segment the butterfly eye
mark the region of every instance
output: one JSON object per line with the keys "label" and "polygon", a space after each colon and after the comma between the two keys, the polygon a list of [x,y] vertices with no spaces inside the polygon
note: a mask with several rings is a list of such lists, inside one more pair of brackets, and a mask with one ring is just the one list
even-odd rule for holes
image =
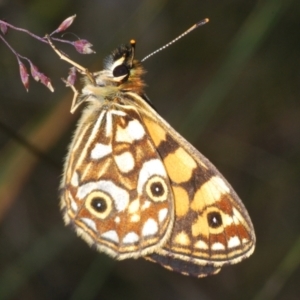
{"label": "butterfly eye", "polygon": [[111,197],[104,193],[100,191],[94,191],[87,197],[86,202],[86,206],[87,208],[92,214],[101,219],[105,219],[110,213],[112,210],[112,202]]}
{"label": "butterfly eye", "polygon": [[168,190],[165,181],[160,177],[158,176],[154,176],[150,178],[146,184],[146,192],[150,199],[156,202],[163,201],[165,201],[167,198],[168,194]]}
{"label": "butterfly eye", "polygon": [[207,218],[209,226],[212,228],[217,228],[221,226],[223,224],[222,219],[222,218],[219,212],[211,212],[207,214]]}
{"label": "butterfly eye", "polygon": [[116,77],[126,76],[129,75],[129,69],[123,64],[116,66],[113,71],[113,76]]}

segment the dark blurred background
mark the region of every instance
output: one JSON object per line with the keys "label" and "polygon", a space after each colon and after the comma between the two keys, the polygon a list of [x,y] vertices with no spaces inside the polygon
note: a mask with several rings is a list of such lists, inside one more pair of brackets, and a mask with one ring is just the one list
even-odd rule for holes
{"label": "dark blurred background", "polygon": [[[80,55],[71,47],[59,46],[75,60],[94,71],[102,69],[102,60],[115,47],[133,38],[137,40],[137,58],[142,58],[178,35],[194,23],[206,17],[210,18],[210,22],[144,63],[146,70],[147,93],[161,115],[213,162],[229,181],[243,200],[253,221],[257,237],[257,249],[251,257],[239,264],[223,268],[218,275],[200,279],[187,277],[169,271],[142,259],[117,262],[91,249],[68,228],[64,226],[59,209],[58,188],[62,171],[62,165],[79,113],[72,116],[69,112],[72,96],[71,90],[65,88],[60,78],[66,76],[69,66],[58,58],[49,47],[22,33],[9,30],[7,41],[21,54],[28,57],[46,74],[51,77],[55,90],[54,94],[31,79],[29,93],[26,92],[21,82],[16,58],[4,44],[0,44],[0,299],[210,299],[300,299],[300,293],[300,103],[300,5],[298,0],[263,0],[259,1],[217,0],[145,0],[141,1],[101,0],[53,0],[49,1],[27,0],[0,0],[0,18],[41,36],[52,31],[68,16],[78,14],[65,39],[75,39],[73,33],[92,42],[97,55]],[[28,150],[28,143],[38,150],[35,154]]]}

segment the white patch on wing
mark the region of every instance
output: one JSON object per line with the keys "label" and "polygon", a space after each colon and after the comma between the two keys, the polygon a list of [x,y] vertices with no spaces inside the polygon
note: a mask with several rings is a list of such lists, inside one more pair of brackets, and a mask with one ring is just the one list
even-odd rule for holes
{"label": "white patch on wing", "polygon": [[112,153],[112,148],[111,144],[105,145],[106,144],[96,143],[95,147],[92,149],[91,154],[91,158],[97,160],[102,158],[106,156],[111,153]]}
{"label": "white patch on wing", "polygon": [[148,179],[154,175],[162,176],[163,178],[167,177],[165,169],[163,163],[158,159],[151,159],[153,160],[146,161],[143,165],[139,174],[138,182],[137,186],[137,190],[139,194],[143,194],[143,188]]}
{"label": "white patch on wing", "polygon": [[134,232],[130,232],[123,238],[122,242],[123,240],[123,243],[130,244],[132,244],[139,241],[139,236]]}
{"label": "white patch on wing", "polygon": [[117,243],[119,242],[119,238],[117,232],[115,230],[112,230],[108,231],[102,234],[101,237],[105,238],[106,239],[110,240]]}
{"label": "white patch on wing", "polygon": [[118,215],[115,219],[115,223],[120,223],[120,217]]}
{"label": "white patch on wing", "polygon": [[140,221],[140,215],[136,214],[133,214],[130,219],[131,222],[136,222]]}
{"label": "white patch on wing", "polygon": [[130,152],[123,152],[123,153],[119,155],[115,155],[114,158],[115,161],[119,170],[124,173],[127,173],[134,169],[135,163],[134,158]]}
{"label": "white patch on wing", "polygon": [[77,187],[79,183],[79,176],[77,172],[75,171],[72,176],[71,181],[71,185]]}
{"label": "white patch on wing", "polygon": [[239,244],[241,244],[239,239],[236,235],[235,237],[231,237],[228,241],[227,246],[228,244],[228,248],[233,248],[239,246],[241,245]]}
{"label": "white patch on wing", "polygon": [[141,206],[142,210],[144,210],[150,207],[151,203],[150,201],[146,200],[142,206],[142,208]]}
{"label": "white patch on wing", "polygon": [[127,128],[130,133],[131,137],[135,140],[139,140],[143,138],[145,134],[145,132],[144,128],[138,120],[133,120],[129,122]]}
{"label": "white patch on wing", "polygon": [[159,221],[160,223],[164,221],[167,215],[168,211],[168,209],[166,208],[164,208],[160,210],[158,216]]}
{"label": "white patch on wing", "polygon": [[92,219],[86,218],[81,218],[80,220],[91,229],[95,231],[97,231],[96,224]]}
{"label": "white patch on wing", "polygon": [[138,210],[140,206],[140,202],[139,199],[134,199],[136,200],[131,201],[130,205],[129,203],[128,212],[131,214],[136,213]]}
{"label": "white patch on wing", "polygon": [[225,246],[221,243],[218,242],[214,243],[213,242],[211,249],[216,251],[221,250],[225,250]]}
{"label": "white patch on wing", "polygon": [[196,248],[203,249],[208,249],[208,247],[207,243],[203,242],[205,241],[200,240],[198,241],[194,244],[195,249]]}
{"label": "white patch on wing", "polygon": [[142,231],[142,235],[144,236],[153,235],[157,233],[158,231],[158,226],[157,222],[153,219],[151,219],[151,218],[147,220],[144,225]]}
{"label": "white patch on wing", "polygon": [[141,123],[137,120],[133,120],[128,123],[127,127],[123,128],[119,126],[117,127],[116,136],[116,142],[122,142],[131,143],[136,140],[139,140],[143,138],[145,134],[145,131]]}
{"label": "white patch on wing", "polygon": [[112,135],[112,118],[111,111],[108,110],[106,114],[106,124],[105,133],[107,134],[104,134],[108,137]]}
{"label": "white patch on wing", "polygon": [[89,194],[93,191],[95,191],[99,190],[104,192],[110,195],[114,202],[114,205],[117,211],[120,212],[127,208],[127,207],[129,203],[129,194],[126,190],[121,188],[113,183],[112,181],[104,180],[99,180],[101,181],[87,183],[79,187],[77,191],[77,198],[81,200],[83,199]]}

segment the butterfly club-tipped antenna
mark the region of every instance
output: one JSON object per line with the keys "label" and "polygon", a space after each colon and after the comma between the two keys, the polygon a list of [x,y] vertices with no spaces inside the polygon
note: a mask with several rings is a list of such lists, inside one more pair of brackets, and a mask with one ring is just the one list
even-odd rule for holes
{"label": "butterfly club-tipped antenna", "polygon": [[130,65],[132,68],[134,58],[135,56],[135,51],[136,41],[133,39],[131,39],[130,42],[131,49],[132,49],[130,61]]}
{"label": "butterfly club-tipped antenna", "polygon": [[204,25],[209,22],[209,19],[207,18],[204,19],[198,22],[191,27],[187,30],[178,36],[174,39],[158,49],[154,51],[142,59],[141,62],[143,62],[150,57],[159,52],[163,50],[176,42],[180,39],[188,34],[192,31],[201,26]]}

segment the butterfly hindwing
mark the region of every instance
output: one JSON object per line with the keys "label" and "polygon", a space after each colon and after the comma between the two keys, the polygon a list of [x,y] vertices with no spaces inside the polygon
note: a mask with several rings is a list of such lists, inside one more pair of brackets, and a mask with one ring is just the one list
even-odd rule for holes
{"label": "butterfly hindwing", "polygon": [[174,211],[171,187],[163,164],[145,130],[139,115],[134,108],[108,106],[108,108],[95,113],[95,106],[92,111],[88,107],[80,122],[85,124],[84,129],[78,127],[74,141],[70,148],[70,154],[62,184],[62,205],[67,223],[72,223],[77,231],[89,244],[93,244],[100,250],[120,259],[131,257],[138,257],[152,252],[166,241],[171,231]]}

